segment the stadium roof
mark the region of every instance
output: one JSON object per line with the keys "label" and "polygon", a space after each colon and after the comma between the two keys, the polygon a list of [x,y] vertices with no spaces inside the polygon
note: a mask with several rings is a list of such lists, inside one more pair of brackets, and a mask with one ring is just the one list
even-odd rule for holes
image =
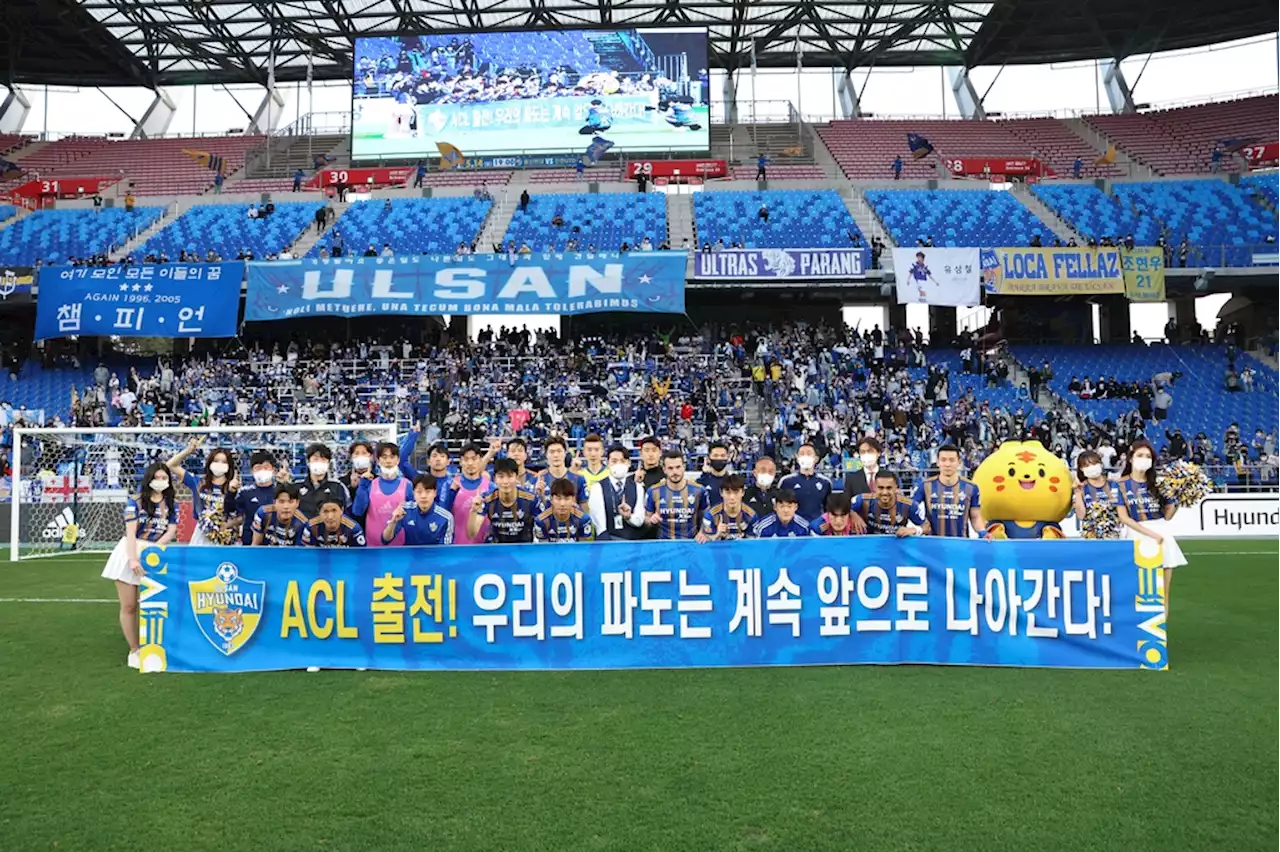
{"label": "stadium roof", "polygon": [[0,78],[3,83],[154,86],[205,83],[265,83],[269,56],[276,56],[278,82],[304,80],[310,55],[315,79],[349,79],[353,37],[359,35],[501,29],[654,26],[707,26],[711,32],[713,68],[749,68],[753,43],[758,67],[795,67],[797,46],[806,65],[853,68],[920,65],[992,65],[1125,57],[1153,51],[1201,46],[1276,31],[1277,4],[1258,0],[1001,0],[991,3],[860,0],[285,0],[278,2],[212,0],[2,0],[0,14],[4,56]]}

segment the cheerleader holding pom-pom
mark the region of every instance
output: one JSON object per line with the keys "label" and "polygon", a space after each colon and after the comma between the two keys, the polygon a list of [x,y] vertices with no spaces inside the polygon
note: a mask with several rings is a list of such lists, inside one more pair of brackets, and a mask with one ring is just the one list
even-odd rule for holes
{"label": "cheerleader holding pom-pom", "polygon": [[1121,523],[1131,531],[1130,537],[1136,536],[1146,538],[1162,546],[1164,590],[1167,610],[1173,568],[1186,565],[1187,561],[1178,544],[1169,531],[1169,523],[1179,507],[1178,502],[1162,494],[1157,487],[1154,466],[1155,451],[1149,441],[1140,438],[1130,446],[1123,478],[1118,482],[1120,501],[1117,507]]}
{"label": "cheerleader holding pom-pom", "polygon": [[131,668],[139,668],[139,634],[138,611],[139,583],[145,572],[140,560],[142,544],[152,543],[164,546],[176,537],[178,525],[177,503],[169,469],[163,462],[155,462],[143,473],[139,497],[127,501],[124,509],[125,535],[112,551],[102,573],[103,577],[114,581],[120,605],[120,624],[129,648],[127,663]]}
{"label": "cheerleader holding pom-pom", "polygon": [[[200,546],[234,544],[239,534],[240,519],[234,516],[235,509],[234,494],[239,489],[239,481],[235,474],[235,459],[229,450],[219,447],[208,452],[202,477],[184,470],[182,463],[203,444],[204,438],[191,438],[187,446],[167,461],[171,476],[182,482],[192,494],[192,514],[195,525],[190,544]],[[231,509],[231,518],[226,512]]]}
{"label": "cheerleader holding pom-pom", "polygon": [[1122,532],[1117,506],[1121,502],[1117,483],[1111,481],[1104,475],[1101,457],[1097,452],[1090,450],[1080,454],[1077,463],[1077,484],[1073,498],[1073,506],[1080,525],[1082,539],[1120,539]]}

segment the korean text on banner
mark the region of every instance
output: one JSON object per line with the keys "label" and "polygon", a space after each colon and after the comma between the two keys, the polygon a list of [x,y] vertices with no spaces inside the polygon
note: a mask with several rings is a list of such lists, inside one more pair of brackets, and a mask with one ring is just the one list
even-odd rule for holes
{"label": "korean text on banner", "polygon": [[293,550],[285,560],[274,548],[171,547],[144,551],[140,612],[144,671],[250,671],[320,667],[425,670],[601,669],[860,664],[941,664],[1136,669],[1167,668],[1160,559],[1140,556],[1131,541],[1000,542],[870,537],[858,539],[769,540],[723,543],[662,542],[452,547]]}
{"label": "korean text on banner", "polygon": [[924,304],[950,306],[971,306],[979,304],[981,292],[981,275],[979,250],[975,248],[949,248],[916,247],[893,249],[893,260],[898,304]]}
{"label": "korean text on banner", "polygon": [[1131,250],[1122,250],[1121,259],[1126,296],[1130,302],[1161,302],[1165,300],[1165,273],[1163,249],[1159,247],[1137,247]]}
{"label": "korean text on banner", "polygon": [[1013,295],[1093,295],[1125,292],[1119,248],[1001,248],[980,250],[985,289],[990,293]]}
{"label": "korean text on banner", "polygon": [[685,252],[636,252],[626,253],[561,253],[526,255],[475,254],[471,255],[258,262],[249,264],[245,320],[250,321],[280,320],[306,316],[353,316],[387,314],[435,315],[444,314],[526,313],[575,314],[610,311],[678,313],[684,312]]}
{"label": "korean text on banner", "polygon": [[850,248],[846,249],[731,249],[699,253],[695,256],[694,279],[730,279],[735,280],[864,278],[869,264],[869,248]]}
{"label": "korean text on banner", "polygon": [[236,335],[241,287],[244,275],[244,262],[201,264],[152,264],[140,266],[82,267],[45,267],[38,271],[36,338],[41,340],[76,335],[92,335],[130,337],[231,337]]}

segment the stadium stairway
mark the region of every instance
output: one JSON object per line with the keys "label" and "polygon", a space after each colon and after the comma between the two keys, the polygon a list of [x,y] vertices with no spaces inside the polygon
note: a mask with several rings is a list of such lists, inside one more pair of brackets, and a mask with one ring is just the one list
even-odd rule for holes
{"label": "stadium stairway", "polygon": [[672,247],[678,249],[682,244],[683,239],[688,238],[692,246],[696,238],[694,220],[692,195],[670,193],[666,195],[668,238]]}
{"label": "stadium stairway", "polygon": [[498,187],[493,203],[477,238],[476,247],[478,252],[486,252],[503,239],[512,221],[518,201],[519,193],[508,187]]}
{"label": "stadium stairway", "polygon": [[[1018,201],[1026,207],[1052,231],[1053,235],[1061,239],[1064,244],[1074,237],[1081,246],[1086,243],[1085,238],[1075,232],[1070,225],[1036,197],[1027,185],[1019,184],[1012,187],[1011,191]],[[1046,237],[1043,241],[1051,244],[1052,239]]]}
{"label": "stadium stairway", "polygon": [[[891,236],[884,228],[865,198],[861,191],[849,186],[842,186],[838,191],[859,229],[868,243],[873,236],[878,236],[890,249],[896,246]],[[886,252],[881,261],[889,262],[890,255]]]}
{"label": "stadium stairway", "polygon": [[[325,227],[322,231],[317,232],[314,227],[314,221],[289,248],[291,254],[296,258],[303,258],[316,244],[324,235],[328,233],[340,222],[343,215],[353,202],[338,202],[336,200],[331,202],[336,215]],[[350,251],[354,252],[356,247],[352,246]]]}
{"label": "stadium stairway", "polygon": [[114,262],[119,262],[140,248],[160,231],[171,224],[195,204],[190,200],[178,200],[168,204],[161,215],[150,227],[136,235],[117,250],[109,255],[109,259]]}
{"label": "stadium stairway", "polygon": [[[1091,146],[1098,156],[1105,155],[1113,141],[1082,118],[1069,118],[1060,120],[1071,132]],[[1152,177],[1156,174],[1149,166],[1136,160],[1117,146],[1115,165],[1130,177]]]}

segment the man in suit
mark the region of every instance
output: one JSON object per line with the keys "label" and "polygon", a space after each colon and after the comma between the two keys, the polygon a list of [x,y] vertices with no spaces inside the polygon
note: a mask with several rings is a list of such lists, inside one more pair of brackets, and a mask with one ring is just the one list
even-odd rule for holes
{"label": "man in suit", "polygon": [[[875,492],[874,481],[880,466],[880,458],[883,448],[882,444],[876,437],[869,435],[859,439],[858,448],[860,468],[846,474],[844,478],[843,492],[851,501],[860,495],[869,494]],[[866,530],[864,519],[856,512],[850,516],[854,534],[864,534]]]}

